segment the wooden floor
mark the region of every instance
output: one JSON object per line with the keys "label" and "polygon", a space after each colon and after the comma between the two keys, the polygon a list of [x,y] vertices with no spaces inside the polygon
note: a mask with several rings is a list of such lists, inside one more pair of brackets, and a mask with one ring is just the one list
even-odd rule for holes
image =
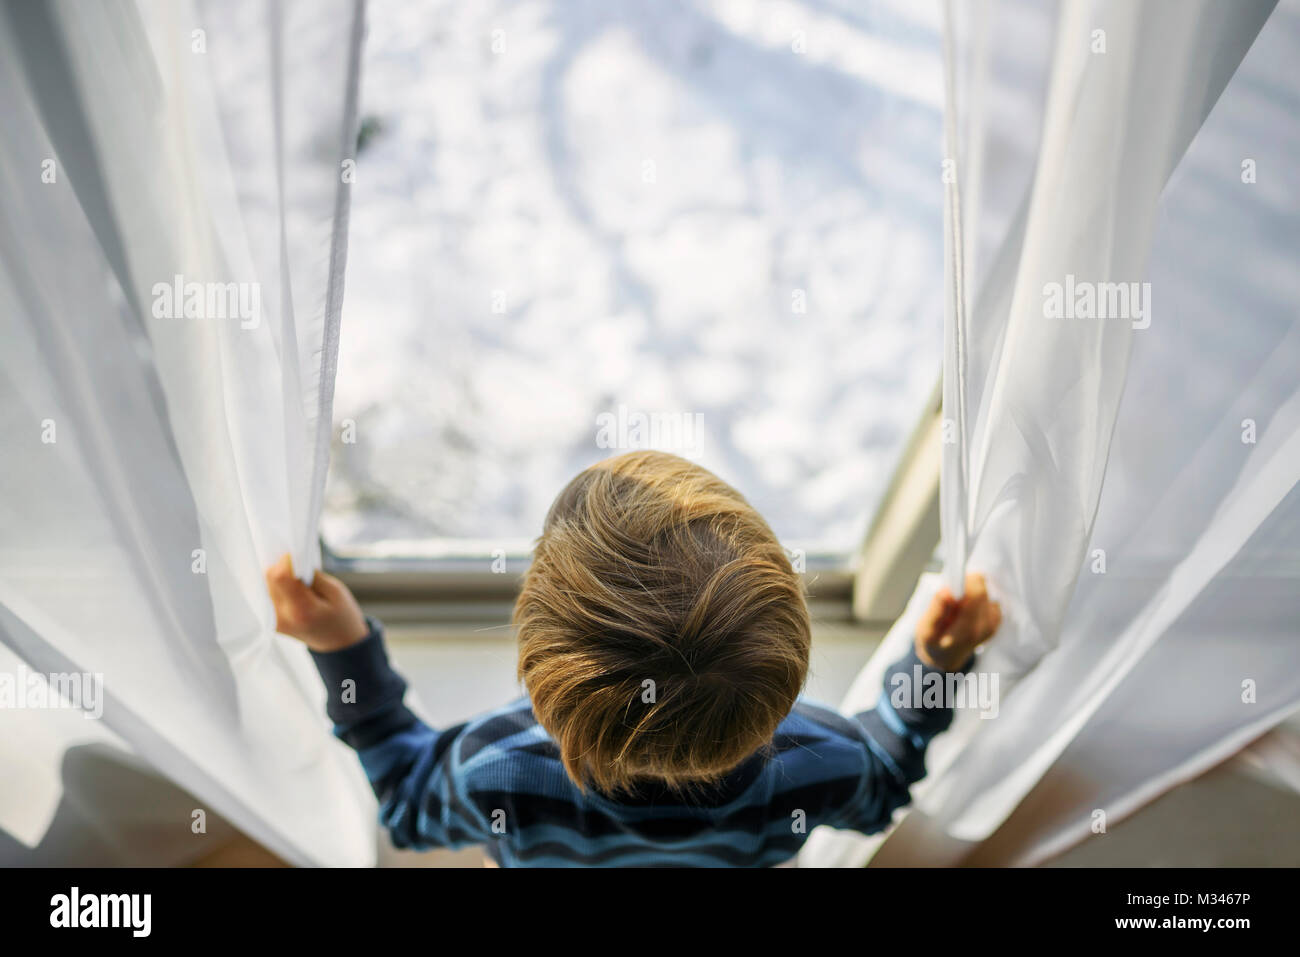
{"label": "wooden floor", "polygon": [[229,842],[191,863],[190,867],[207,868],[283,868],[289,865],[256,842],[240,833]]}
{"label": "wooden floor", "polygon": [[[425,852],[400,851],[390,846],[386,840],[381,840],[377,864],[381,867],[448,868],[493,866],[478,847],[459,850],[437,850]],[[291,866],[245,835],[237,835],[234,839],[188,865],[203,868],[281,868]]]}

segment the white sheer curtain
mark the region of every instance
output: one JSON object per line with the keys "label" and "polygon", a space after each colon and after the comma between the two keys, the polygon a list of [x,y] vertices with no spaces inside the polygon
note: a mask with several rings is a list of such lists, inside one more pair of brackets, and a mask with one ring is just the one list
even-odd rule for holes
{"label": "white sheer curtain", "polygon": [[[327,460],[363,19],[360,2],[66,3],[6,3],[0,10],[0,191],[6,202],[0,222],[0,430],[7,453],[0,483],[0,639],[32,672],[103,675],[105,729],[216,812],[294,863],[364,864],[373,860],[372,800],[353,758],[331,739],[321,713],[322,692],[303,648],[275,635],[261,571],[276,555],[292,550],[299,573],[308,577],[318,563],[316,527]],[[22,761],[24,735],[67,724],[39,710],[0,710],[4,766],[50,776]],[[33,844],[53,810],[21,802],[22,782],[8,780],[0,827]]]}
{"label": "white sheer curtain", "polygon": [[[958,583],[963,567],[984,571],[1007,616],[1004,628],[981,656],[980,670],[998,672],[1003,701],[996,720],[966,710],[935,744],[913,811],[883,842],[821,832],[808,844],[805,863],[1018,863],[1039,863],[1237,751],[1300,708],[1300,546],[1298,542],[1300,455],[1300,336],[1295,309],[1300,287],[1293,259],[1300,237],[1300,197],[1293,158],[1300,147],[1300,113],[1290,72],[1300,53],[1297,4],[1189,2],[1063,2],[1050,61],[1015,47],[1007,18],[1027,12],[1013,4],[961,4],[949,20],[949,147],[957,171],[949,198],[949,308],[946,316],[945,417],[952,420],[942,479],[945,578]],[[926,575],[909,607],[843,703],[850,710],[874,704],[881,670],[909,641],[918,610],[941,582]],[[1047,73],[1042,117],[1031,170],[1006,92]],[[1109,318],[1080,317],[1082,289],[1109,297],[1105,283],[1134,283],[1142,306]],[[1059,319],[1048,304],[1054,289],[1075,301],[1075,316]]]}

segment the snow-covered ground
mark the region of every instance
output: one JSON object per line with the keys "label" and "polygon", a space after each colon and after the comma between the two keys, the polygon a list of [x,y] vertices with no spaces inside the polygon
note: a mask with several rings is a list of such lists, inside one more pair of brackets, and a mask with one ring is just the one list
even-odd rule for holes
{"label": "snow-covered ground", "polygon": [[788,548],[847,551],[857,543],[939,373],[941,358],[941,69],[937,4],[770,0],[591,0],[447,0],[425,3],[371,0],[362,97],[368,134],[353,192],[351,232],[325,534],[334,547],[392,539],[456,538],[511,545],[535,537],[550,499],[576,471],[637,441],[638,414],[668,429],[657,444],[692,457],[735,485],[765,514]]}

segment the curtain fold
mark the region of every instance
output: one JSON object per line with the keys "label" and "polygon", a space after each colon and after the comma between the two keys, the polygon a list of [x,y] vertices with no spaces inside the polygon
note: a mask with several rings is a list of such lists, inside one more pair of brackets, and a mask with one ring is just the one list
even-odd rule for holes
{"label": "curtain fold", "polygon": [[[287,550],[306,579],[320,563],[316,530],[326,466],[346,239],[349,160],[353,159],[363,6],[357,1],[318,3],[5,3],[0,14],[0,187],[7,204],[0,226],[0,429],[12,454],[0,478],[0,637],[34,672],[102,675],[105,725],[139,755],[271,849],[295,863],[363,864],[373,860],[372,800],[353,760],[331,738],[320,708],[322,693],[304,649],[276,635],[261,570]],[[0,714],[10,729],[40,716]]]}
{"label": "curtain fold", "polygon": [[[971,17],[1005,16],[1008,3],[963,8],[947,65],[955,76],[956,185],[983,198],[976,215],[999,221],[995,239],[967,219],[967,203],[954,204],[950,256],[972,247],[979,263],[949,270],[951,308],[946,316],[945,410],[958,434],[945,453],[941,492],[945,577],[978,568],[1004,609],[1004,627],[980,655],[978,670],[998,674],[1001,699],[996,719],[965,710],[931,748],[930,775],[915,791],[914,809],[884,841],[821,832],[804,852],[807,863],[1012,863],[1038,863],[1092,833],[1097,814],[1118,820],[1167,789],[1227,757],[1300,708],[1294,623],[1300,613],[1295,484],[1300,474],[1300,431],[1294,370],[1300,366],[1294,305],[1300,286],[1286,261],[1300,239],[1296,191],[1297,101],[1285,72],[1297,55],[1297,4],[1184,2],[1067,2],[1057,9],[1055,46],[1049,64],[998,44],[999,30],[984,30],[988,51],[973,50]],[[1012,149],[1009,177],[989,153],[1005,140],[1006,116],[969,115],[967,97],[976,63],[995,94],[1005,77],[1045,76],[1046,99],[1030,182],[1021,201],[997,178],[1024,179]],[[847,711],[874,705],[882,668],[910,643],[916,617],[944,576],[928,575],[843,704]],[[968,189],[971,172],[987,180]]]}

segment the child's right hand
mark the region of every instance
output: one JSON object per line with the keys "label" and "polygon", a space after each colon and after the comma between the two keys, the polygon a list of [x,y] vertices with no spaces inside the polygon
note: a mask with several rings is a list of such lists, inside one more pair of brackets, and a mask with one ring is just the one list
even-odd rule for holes
{"label": "child's right hand", "polygon": [[1000,604],[990,601],[984,577],[974,571],[966,576],[965,595],[957,600],[946,587],[939,590],[917,623],[915,645],[918,657],[926,664],[947,671],[953,671],[963,666],[975,650],[995,633],[1001,622]]}

